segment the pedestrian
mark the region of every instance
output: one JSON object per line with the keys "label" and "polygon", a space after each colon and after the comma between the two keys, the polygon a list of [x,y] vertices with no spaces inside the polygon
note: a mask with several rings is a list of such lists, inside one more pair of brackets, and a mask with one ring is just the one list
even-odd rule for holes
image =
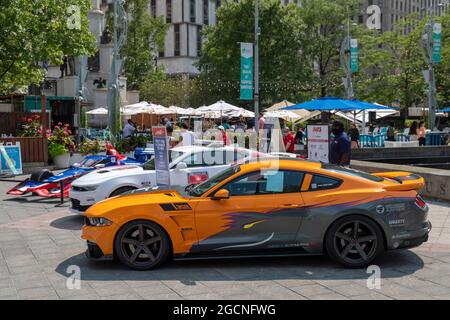
{"label": "pedestrian", "polygon": [[391,121],[388,125],[388,127],[386,133],[387,138],[386,139],[387,141],[391,141],[395,142],[396,141],[395,137],[396,131],[392,122]]}
{"label": "pedestrian", "polygon": [[424,121],[420,121],[419,126],[418,132],[418,136],[419,146],[425,146],[426,144],[426,130],[425,123]]}
{"label": "pedestrian", "polygon": [[330,155],[329,159],[331,164],[334,164],[342,166],[348,166],[350,163],[351,143],[347,136],[344,132],[344,126],[342,122],[338,121],[334,121],[331,130],[334,136],[333,140],[330,147]]}
{"label": "pedestrian", "polygon": [[262,111],[259,115],[259,119],[258,124],[259,130],[263,130],[265,125],[265,119],[263,114]]}
{"label": "pedestrian", "polygon": [[193,132],[189,130],[189,128],[186,122],[183,122],[181,125],[181,129],[180,133],[179,144],[181,146],[185,146],[194,145],[195,143],[195,136]]}
{"label": "pedestrian", "polygon": [[356,149],[360,148],[359,140],[360,138],[360,134],[358,129],[356,125],[356,123],[352,123],[351,126],[350,131],[349,129],[348,136],[350,137],[351,145],[351,149]]}
{"label": "pedestrian", "polygon": [[417,121],[413,121],[410,127],[409,136],[410,137],[410,141],[418,141],[418,126]]}
{"label": "pedestrian", "polygon": [[218,130],[220,131],[223,144],[225,146],[230,144],[230,141],[227,133],[223,125],[219,125],[221,126],[218,126]]}
{"label": "pedestrian", "polygon": [[293,153],[294,153],[295,149],[295,141],[294,136],[288,127],[284,127],[283,130],[283,140],[286,152]]}
{"label": "pedestrian", "polygon": [[225,130],[231,129],[230,128],[230,126],[228,122],[228,118],[224,117],[222,121],[222,125],[224,129]]}
{"label": "pedestrian", "polygon": [[126,124],[123,129],[123,138],[127,138],[132,137],[136,130],[136,124],[135,126],[134,122],[130,119],[129,118]]}
{"label": "pedestrian", "polygon": [[170,125],[166,127],[167,133],[167,141],[170,149],[176,146],[177,145],[177,141],[176,140],[173,136],[173,127],[174,126]]}
{"label": "pedestrian", "polygon": [[295,134],[294,140],[295,144],[304,145],[303,139],[304,135],[304,133],[303,128],[299,126],[297,129],[296,136]]}

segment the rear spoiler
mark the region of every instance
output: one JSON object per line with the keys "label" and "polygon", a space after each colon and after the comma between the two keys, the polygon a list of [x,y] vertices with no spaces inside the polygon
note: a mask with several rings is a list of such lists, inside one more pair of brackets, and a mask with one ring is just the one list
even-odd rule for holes
{"label": "rear spoiler", "polygon": [[425,182],[424,178],[416,174],[408,172],[383,172],[379,173],[374,173],[372,174],[379,177],[391,179],[396,181],[400,184],[390,185],[384,185],[383,188],[389,191],[400,191],[419,190],[425,186]]}

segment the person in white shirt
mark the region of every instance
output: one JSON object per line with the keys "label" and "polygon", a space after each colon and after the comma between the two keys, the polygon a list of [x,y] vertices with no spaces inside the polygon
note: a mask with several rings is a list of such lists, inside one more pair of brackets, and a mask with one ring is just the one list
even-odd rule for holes
{"label": "person in white shirt", "polygon": [[189,130],[187,124],[182,122],[181,127],[179,143],[180,146],[185,146],[194,145],[195,143],[195,136],[193,132]]}
{"label": "person in white shirt", "polygon": [[123,132],[123,138],[127,138],[133,136],[133,135],[136,130],[136,129],[132,120],[130,118],[125,126],[124,125]]}

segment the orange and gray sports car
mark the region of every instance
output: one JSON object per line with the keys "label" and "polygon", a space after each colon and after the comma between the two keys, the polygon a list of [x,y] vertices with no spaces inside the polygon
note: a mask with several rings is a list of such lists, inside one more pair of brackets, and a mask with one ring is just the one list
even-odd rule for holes
{"label": "orange and gray sports car", "polygon": [[127,194],[102,201],[86,210],[82,236],[88,242],[87,256],[95,259],[116,257],[127,266],[138,270],[151,269],[161,264],[170,256],[177,259],[306,255],[328,254],[334,260],[348,267],[360,267],[368,265],[383,251],[417,246],[427,241],[431,226],[427,218],[428,207],[417,192],[424,184],[423,178],[414,174],[403,172],[392,172],[369,174],[347,168],[291,159],[266,160],[233,166],[200,184],[178,189],[153,191],[146,189],[135,190]]}

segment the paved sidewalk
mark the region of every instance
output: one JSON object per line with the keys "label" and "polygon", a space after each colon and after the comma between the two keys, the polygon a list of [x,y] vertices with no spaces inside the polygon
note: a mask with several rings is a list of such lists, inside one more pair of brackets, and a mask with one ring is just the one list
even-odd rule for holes
{"label": "paved sidewalk", "polygon": [[[310,257],[214,261],[170,262],[157,270],[140,272],[127,269],[116,262],[91,262],[84,257],[85,243],[80,237],[82,217],[69,215],[67,207],[54,207],[59,201],[54,199],[40,199],[34,196],[18,197],[5,196],[5,191],[15,184],[7,182],[0,182],[0,299],[197,299],[450,299],[450,204],[428,200],[433,227],[429,242],[416,249],[387,253],[375,262],[381,267],[381,289],[369,290],[366,285],[369,274],[364,270],[350,270],[334,265],[327,257]],[[67,282],[72,283],[68,270],[73,265],[79,266],[81,271],[81,289],[67,289]]]}

